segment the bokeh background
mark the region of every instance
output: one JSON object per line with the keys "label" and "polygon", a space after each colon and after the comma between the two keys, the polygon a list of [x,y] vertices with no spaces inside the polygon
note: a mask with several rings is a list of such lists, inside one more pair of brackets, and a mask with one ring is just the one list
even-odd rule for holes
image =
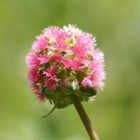
{"label": "bokeh background", "polygon": [[83,104],[101,140],[140,140],[140,59],[140,0],[68,0],[70,1],[62,0],[1,0],[0,3],[0,140],[89,140],[88,136],[80,119],[73,105],[70,106],[64,109],[54,111],[49,117],[42,119],[41,116],[47,114],[53,106],[48,103],[40,103],[32,93],[30,89],[25,77],[27,68],[25,62],[25,57],[30,50],[35,37],[40,34],[43,29],[51,25],[63,27],[63,25],[74,24],[83,30],[93,34],[97,39],[97,45],[105,54],[105,59],[107,76],[105,89],[97,95],[94,102]]}

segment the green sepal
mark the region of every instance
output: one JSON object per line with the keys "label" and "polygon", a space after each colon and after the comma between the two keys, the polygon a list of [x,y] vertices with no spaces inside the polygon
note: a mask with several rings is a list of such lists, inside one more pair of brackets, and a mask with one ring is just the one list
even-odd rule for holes
{"label": "green sepal", "polygon": [[74,94],[80,97],[86,98],[91,97],[91,94],[89,94],[85,92],[77,91],[79,92],[77,92]]}
{"label": "green sepal", "polygon": [[85,87],[81,87],[79,91],[75,92],[75,95],[85,98],[91,97],[97,94],[96,90],[93,88]]}
{"label": "green sepal", "polygon": [[68,95],[73,94],[78,91],[79,91],[79,84],[77,80],[71,80],[73,81],[68,81],[68,87],[66,87],[62,86],[62,90],[65,95]]}
{"label": "green sepal", "polygon": [[[62,98],[57,105],[57,109],[65,108],[66,107],[72,103],[71,98],[68,96],[66,96]],[[55,102],[54,103],[55,105]]]}
{"label": "green sepal", "polygon": [[94,88],[84,87],[82,86],[80,89],[82,92],[87,94],[87,96],[91,97],[97,94],[97,92]]}
{"label": "green sepal", "polygon": [[60,86],[56,86],[55,92],[60,93],[61,93],[61,91]]}
{"label": "green sepal", "polygon": [[48,116],[56,109],[58,104],[60,101],[61,100],[59,100],[52,109],[47,115],[41,117],[44,118]]}
{"label": "green sepal", "polygon": [[73,89],[69,87],[64,87],[63,85],[62,90],[65,95],[69,95],[73,93]]}
{"label": "green sepal", "polygon": [[52,92],[49,88],[43,87],[42,90],[42,94],[48,99],[53,101],[57,101],[61,98],[60,93],[56,93]]}

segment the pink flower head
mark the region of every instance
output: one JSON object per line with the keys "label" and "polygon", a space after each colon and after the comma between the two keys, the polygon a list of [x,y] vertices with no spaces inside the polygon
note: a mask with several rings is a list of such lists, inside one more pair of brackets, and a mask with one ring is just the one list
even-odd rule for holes
{"label": "pink flower head", "polygon": [[[58,98],[63,97],[61,103],[60,108],[69,105],[71,101],[67,102],[65,101],[65,97],[70,94],[74,94],[80,96],[81,101],[87,99],[91,100],[91,98],[95,95],[94,91],[98,91],[103,90],[104,84],[103,80],[105,79],[104,64],[104,54],[99,49],[95,49],[96,43],[96,39],[91,34],[84,32],[73,25],[69,25],[62,28],[52,26],[44,30],[42,34],[36,37],[36,41],[33,43],[32,48],[26,58],[26,62],[28,67],[27,78],[30,81],[32,90],[36,94],[38,99],[42,101],[46,98],[55,103]],[[91,92],[93,89],[93,93]]]}
{"label": "pink flower head", "polygon": [[78,29],[76,26],[68,24],[70,25],[66,26],[63,27],[64,31],[65,31],[70,34],[73,34],[73,36],[77,35],[81,35],[82,34],[82,30]]}
{"label": "pink flower head", "polygon": [[45,63],[49,62],[50,58],[46,53],[45,55],[38,58],[38,61],[39,59],[41,63]]}
{"label": "pink flower head", "polygon": [[37,95],[37,99],[38,99],[42,102],[46,101],[45,100],[45,97],[44,96],[41,92],[37,91],[33,93]]}
{"label": "pink flower head", "polygon": [[66,68],[70,68],[72,65],[72,60],[68,59],[64,59],[62,63],[63,63],[65,69]]}
{"label": "pink flower head", "polygon": [[55,40],[58,39],[59,29],[60,28],[56,27],[50,26],[52,27],[47,28],[42,32],[44,32],[43,35],[47,37],[49,39],[54,38]]}
{"label": "pink flower head", "polygon": [[28,80],[31,81],[37,81],[38,76],[37,75],[37,69],[28,69],[27,76]]}
{"label": "pink flower head", "polygon": [[38,85],[35,84],[35,82],[31,83],[30,84],[30,89],[31,87],[32,91],[36,91],[34,92],[39,91],[39,89],[40,89]]}
{"label": "pink flower head", "polygon": [[54,55],[50,58],[53,59],[55,61],[54,64],[55,65],[60,62],[61,62],[62,56],[61,54],[57,54],[55,55]]}
{"label": "pink flower head", "polygon": [[51,79],[46,79],[44,87],[51,88],[49,89],[54,90],[56,88],[56,84],[57,82],[55,80]]}
{"label": "pink flower head", "polygon": [[58,80],[55,74],[56,74],[56,69],[52,67],[50,69],[46,69],[48,70],[43,72],[43,74],[47,75],[45,76],[50,78],[48,79],[51,79],[55,81],[59,81],[59,78]]}
{"label": "pink flower head", "polygon": [[84,78],[81,84],[85,87],[88,86],[89,87],[93,87],[94,85],[93,81],[91,80],[90,76],[88,76]]}
{"label": "pink flower head", "polygon": [[97,70],[95,73],[91,75],[91,81],[93,82],[94,86],[97,91],[102,90],[103,90],[104,84],[102,80],[106,79],[105,78],[105,73],[103,73],[99,72],[98,74]]}
{"label": "pink flower head", "polygon": [[37,42],[36,40],[32,46],[32,50],[34,51],[43,49],[47,48],[48,42],[45,37],[46,36],[41,35],[36,37],[37,38]]}
{"label": "pink flower head", "polygon": [[75,59],[72,61],[72,69],[75,70],[81,70],[85,68],[85,66],[82,62]]}
{"label": "pink flower head", "polygon": [[35,68],[39,66],[40,60],[39,62],[38,57],[34,52],[30,52],[26,58],[26,62],[28,66],[28,67],[33,68]]}

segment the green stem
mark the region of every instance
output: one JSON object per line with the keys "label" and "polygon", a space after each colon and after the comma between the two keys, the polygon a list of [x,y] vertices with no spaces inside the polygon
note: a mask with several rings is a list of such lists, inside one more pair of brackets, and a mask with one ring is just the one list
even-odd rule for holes
{"label": "green stem", "polygon": [[74,94],[70,96],[77,111],[82,121],[89,136],[91,140],[100,140],[92,125],[90,120],[83,107],[81,103],[77,97],[78,96],[75,96]]}

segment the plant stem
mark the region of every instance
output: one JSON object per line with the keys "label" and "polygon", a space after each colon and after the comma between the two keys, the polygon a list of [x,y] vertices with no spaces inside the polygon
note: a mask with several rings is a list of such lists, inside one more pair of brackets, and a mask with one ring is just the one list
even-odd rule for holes
{"label": "plant stem", "polygon": [[77,97],[78,96],[76,96],[73,94],[70,96],[77,111],[82,121],[89,136],[91,140],[100,140],[97,134],[94,129],[90,120],[83,107],[81,103]]}

